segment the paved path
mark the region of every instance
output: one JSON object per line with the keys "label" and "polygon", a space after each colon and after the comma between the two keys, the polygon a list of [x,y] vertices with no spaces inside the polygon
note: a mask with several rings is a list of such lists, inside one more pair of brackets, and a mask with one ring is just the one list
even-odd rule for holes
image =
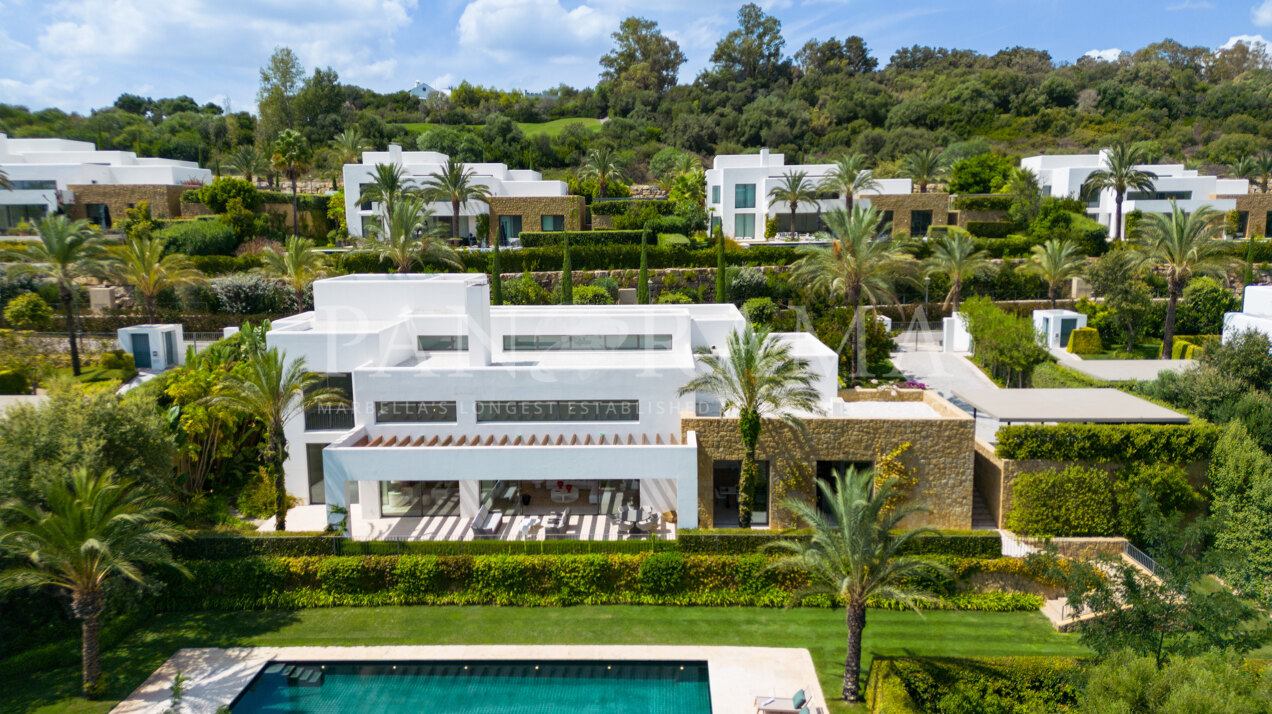
{"label": "paved path", "polygon": [[[915,331],[909,331],[897,337],[898,350],[890,355],[894,366],[910,380],[923,383],[971,415],[974,409],[955,395],[957,390],[980,390],[997,387],[984,373],[969,361],[963,353],[946,353],[941,351],[940,333],[936,331],[920,331],[916,342]],[[994,436],[1000,423],[996,420],[977,414],[976,432],[978,437],[989,443],[994,443]]]}

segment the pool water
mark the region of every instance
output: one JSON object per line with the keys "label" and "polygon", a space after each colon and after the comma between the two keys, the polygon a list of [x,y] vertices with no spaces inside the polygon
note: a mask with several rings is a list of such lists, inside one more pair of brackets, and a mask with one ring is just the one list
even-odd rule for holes
{"label": "pool water", "polygon": [[706,662],[575,662],[470,661],[464,662],[386,662],[270,663],[231,708],[235,714],[286,712],[290,714],[334,714],[338,712],[464,714],[709,714],[711,710]]}

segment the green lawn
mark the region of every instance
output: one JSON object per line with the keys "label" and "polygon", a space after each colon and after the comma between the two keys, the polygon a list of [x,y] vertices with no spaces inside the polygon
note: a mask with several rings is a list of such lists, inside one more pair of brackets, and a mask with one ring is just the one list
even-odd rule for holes
{"label": "green lawn", "polygon": [[[541,134],[545,134],[550,138],[554,138],[560,134],[567,125],[574,124],[582,124],[588,129],[594,131],[599,130],[601,123],[599,119],[588,117],[576,117],[559,119],[547,122],[537,123],[518,123],[519,127],[528,138]],[[442,127],[447,125],[432,123],[404,123],[399,125],[413,133],[422,133],[431,129]],[[466,125],[470,129],[480,129],[482,125]]]}
{"label": "green lawn", "polygon": [[74,378],[82,384],[90,384],[111,381],[126,381],[136,375],[136,370],[108,369],[84,366],[78,378],[73,377],[71,367],[55,369],[53,375]]}
{"label": "green lawn", "polygon": [[1151,339],[1142,343],[1136,344],[1130,353],[1123,351],[1125,344],[1108,346],[1111,348],[1094,354],[1081,355],[1082,359],[1087,360],[1132,359],[1160,359],[1162,340]]}
{"label": "green lawn", "polygon": [[[470,607],[402,607],[317,609],[294,612],[249,612],[158,615],[105,654],[106,701],[88,702],[77,697],[78,669],[68,668],[25,675],[1,686],[0,712],[106,712],[133,689],[178,648],[193,646],[393,645],[398,644],[681,644],[802,647],[811,651],[823,690],[832,698],[840,689],[846,633],[842,612],[817,609],[699,608],[613,606],[554,608]],[[1039,613],[930,612],[921,617],[913,613],[870,610],[864,648],[868,658],[873,655],[984,656],[1071,656],[1085,653],[1074,635],[1057,634]],[[832,712],[847,712],[851,709],[838,705]],[[8,675],[0,664],[0,683]]]}

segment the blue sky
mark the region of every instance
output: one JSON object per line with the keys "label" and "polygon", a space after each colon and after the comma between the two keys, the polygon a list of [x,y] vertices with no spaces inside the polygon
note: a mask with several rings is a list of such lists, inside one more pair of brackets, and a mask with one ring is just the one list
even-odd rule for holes
{"label": "blue sky", "polygon": [[[690,60],[681,72],[683,82],[705,67],[716,40],[734,26],[739,0],[439,0],[19,0],[0,0],[0,102],[81,111],[110,104],[123,91],[155,97],[189,94],[200,102],[214,101],[237,110],[254,108],[259,68],[277,44],[293,47],[306,67],[332,66],[345,81],[383,91],[410,87],[419,80],[444,88],[463,80],[505,88],[542,89],[562,83],[588,87],[596,81],[597,59],[610,48],[610,35],[624,16],[638,15],[652,19],[680,43]],[[811,37],[862,35],[881,64],[899,47],[920,44],[992,51],[1016,45],[1047,49],[1056,60],[1073,60],[1090,51],[1133,50],[1168,36],[1186,44],[1219,47],[1237,37],[1272,37],[1272,0],[771,0],[763,6],[782,21],[789,55]]]}

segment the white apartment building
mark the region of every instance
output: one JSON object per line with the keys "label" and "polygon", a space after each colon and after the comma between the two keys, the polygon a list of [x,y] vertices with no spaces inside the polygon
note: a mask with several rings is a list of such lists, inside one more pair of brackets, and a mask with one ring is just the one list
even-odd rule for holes
{"label": "white apartment building", "polygon": [[[212,173],[192,162],[140,157],[131,151],[97,150],[93,143],[54,138],[11,138],[0,132],[0,168],[12,182],[12,191],[0,190],[0,229],[9,228],[20,222],[32,222],[78,202],[74,187],[93,186],[175,186],[204,184],[211,181]],[[104,203],[88,205],[85,217],[97,223],[108,225],[112,222]]]}
{"label": "white apartment building", "polygon": [[[1146,164],[1138,168],[1156,175],[1153,192],[1129,191],[1123,199],[1123,224],[1127,213],[1136,210],[1146,213],[1168,213],[1171,199],[1185,212],[1192,212],[1207,204],[1221,213],[1237,208],[1237,196],[1246,196],[1250,190],[1247,179],[1223,179],[1186,168],[1183,164]],[[1114,233],[1113,224],[1116,208],[1116,193],[1111,189],[1106,189],[1093,196],[1083,196],[1082,186],[1091,173],[1107,166],[1104,151],[1097,154],[1031,156],[1021,159],[1021,166],[1034,172],[1045,195],[1056,197],[1081,198],[1087,202],[1087,213]]]}
{"label": "white apartment building", "polygon": [[[359,203],[362,186],[373,181],[376,164],[395,164],[404,167],[409,182],[416,187],[424,186],[432,174],[443,171],[448,160],[446,154],[423,151],[404,151],[397,144],[391,144],[385,152],[363,152],[361,164],[345,164],[343,170],[346,210],[350,235],[357,237],[366,235],[367,227],[379,221],[383,210],[379,204]],[[488,188],[491,196],[497,199],[512,199],[565,197],[569,195],[566,182],[544,179],[538,171],[510,169],[503,163],[471,163],[464,166],[475,174],[473,182]],[[519,211],[498,211],[501,201],[497,200],[490,205],[479,201],[472,201],[460,206],[460,236],[466,238],[484,238],[477,235],[477,217],[491,212],[492,206],[499,215],[498,222],[490,228],[493,235],[502,227],[507,240],[515,239],[522,230],[565,230],[572,221],[576,230],[583,216],[568,217],[568,209],[562,208],[565,213],[550,213],[532,224]],[[449,225],[452,218],[452,206],[448,203],[436,202],[430,205],[437,219]]]}
{"label": "white apartment building", "polygon": [[[790,172],[806,172],[808,180],[816,186],[833,170],[834,164],[785,165],[785,156],[762,148],[758,154],[719,155],[714,158],[712,168],[706,171],[707,212],[721,227],[724,234],[738,240],[763,239],[765,224],[770,216],[777,217],[779,235],[789,232],[789,205],[782,203],[772,204],[771,191],[782,183],[783,176]],[[797,234],[810,234],[821,230],[820,213],[844,206],[843,196],[829,194],[818,202],[798,205],[795,230]],[[911,194],[912,188],[911,179],[878,179],[878,188],[861,194],[862,205],[868,205],[871,195]]]}

